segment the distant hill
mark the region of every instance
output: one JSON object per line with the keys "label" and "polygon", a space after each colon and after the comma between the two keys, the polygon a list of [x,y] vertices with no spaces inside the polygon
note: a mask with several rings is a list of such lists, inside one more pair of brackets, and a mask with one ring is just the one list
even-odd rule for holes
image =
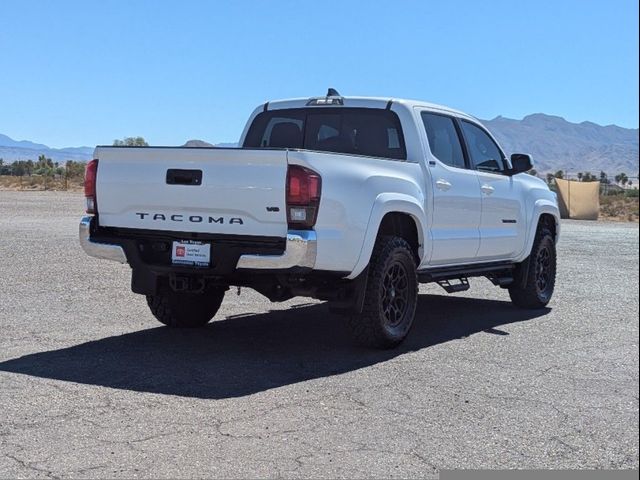
{"label": "distant hill", "polygon": [[[541,174],[563,170],[574,176],[579,172],[590,172],[597,175],[602,169],[612,177],[618,173],[623,172],[632,177],[638,175],[639,153],[639,130],[623,128],[613,125],[601,126],[591,122],[571,123],[560,117],[537,113],[525,117],[520,121],[499,116],[491,120],[483,120],[484,124],[491,130],[507,153],[530,153],[533,157],[536,168]],[[36,159],[41,153],[58,162],[68,160],[90,160],[93,153],[93,147],[73,147],[56,149],[26,140],[16,141],[5,135],[0,134],[0,157],[9,162],[21,159]],[[190,140],[184,145],[207,147],[213,144],[200,140]],[[221,143],[214,145],[220,147],[236,147],[237,143]]]}
{"label": "distant hill", "polygon": [[41,148],[49,149],[46,145],[34,143],[33,142],[24,140],[20,141],[16,141],[6,135],[0,134],[0,146],[6,147],[10,147],[32,149],[43,149]]}
{"label": "distant hill", "polygon": [[[40,144],[25,140],[17,141],[5,135],[0,134],[0,156],[7,164],[16,160],[36,160],[39,155],[43,155],[57,162],[63,162],[67,160],[83,161],[87,161],[93,158],[94,147],[68,147],[59,149],[51,148],[44,144]],[[195,147],[210,147],[214,146],[225,147],[236,147],[237,143],[223,143],[216,145],[200,140],[193,139],[188,141],[182,146]]]}
{"label": "distant hill", "polygon": [[214,145],[205,141],[194,139],[190,140],[189,140],[182,146],[187,147],[194,147],[201,148],[214,147]]}
{"label": "distant hill", "polygon": [[40,144],[25,140],[17,141],[5,135],[0,134],[0,157],[6,162],[12,162],[16,160],[35,160],[42,154],[56,162],[63,162],[67,160],[83,161],[90,160],[92,157],[94,148],[90,147],[71,147],[59,149],[51,148],[44,144]]}
{"label": "distant hill", "polygon": [[532,155],[538,172],[542,173],[560,170],[569,171],[574,177],[577,172],[590,172],[597,175],[603,169],[610,177],[623,171],[630,176],[636,176],[638,172],[639,156],[639,130],[623,128],[613,125],[601,126],[591,122],[571,123],[560,117],[539,113],[527,116],[520,120],[511,119],[499,116],[491,120],[482,121],[495,136],[507,153],[528,153]]}

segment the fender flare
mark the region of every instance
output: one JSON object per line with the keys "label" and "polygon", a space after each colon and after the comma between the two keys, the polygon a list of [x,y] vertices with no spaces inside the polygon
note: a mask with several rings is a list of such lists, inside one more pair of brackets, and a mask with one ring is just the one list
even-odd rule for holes
{"label": "fender flare", "polygon": [[373,251],[379,228],[385,215],[389,213],[400,213],[409,215],[415,221],[418,237],[420,261],[424,258],[426,250],[425,245],[425,235],[426,215],[424,209],[417,199],[406,194],[394,193],[383,193],[378,195],[372,207],[362,247],[357,261],[351,273],[346,278],[351,280],[355,278],[364,271],[368,264]]}
{"label": "fender flare", "polygon": [[519,261],[522,261],[530,255],[533,245],[540,217],[544,214],[549,214],[555,218],[556,226],[556,238],[554,239],[556,244],[558,243],[560,232],[560,215],[558,206],[550,200],[544,199],[538,199],[534,204],[528,223],[529,227],[527,231],[527,237],[524,250],[520,256]]}

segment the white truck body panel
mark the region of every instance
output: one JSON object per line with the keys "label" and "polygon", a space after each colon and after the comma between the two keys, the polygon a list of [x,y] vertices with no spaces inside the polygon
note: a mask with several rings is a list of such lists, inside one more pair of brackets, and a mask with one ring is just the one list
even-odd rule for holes
{"label": "white truck body panel", "polygon": [[318,217],[315,228],[318,245],[316,269],[349,272],[356,272],[351,276],[355,276],[359,273],[356,265],[360,257],[369,225],[383,218],[371,218],[377,197],[390,189],[397,196],[408,196],[423,209],[425,202],[421,183],[422,175],[420,165],[413,163],[377,158],[371,158],[323,152],[297,151],[290,151],[288,155],[289,163],[305,166],[319,172],[323,179],[323,188]]}
{"label": "white truck body panel", "polygon": [[[100,226],[124,228],[226,234],[285,237],[287,232],[285,205],[285,186],[287,165],[286,150],[248,150],[211,148],[97,147],[94,156],[99,160],[97,190]],[[169,185],[166,181],[167,169],[197,169],[202,171],[202,185]]]}
{"label": "white truck body panel", "polygon": [[477,256],[479,260],[487,261],[504,258],[513,259],[519,254],[524,245],[526,237],[525,206],[522,200],[523,190],[519,176],[511,177],[478,171],[477,176],[480,185],[481,199],[480,244]]}
{"label": "white truck body panel", "polygon": [[480,244],[481,201],[476,171],[457,169],[441,164],[437,167],[430,167],[432,181],[427,185],[432,195],[432,210],[430,232],[433,243],[432,253],[429,264],[434,266],[455,263],[466,263],[475,261]]}

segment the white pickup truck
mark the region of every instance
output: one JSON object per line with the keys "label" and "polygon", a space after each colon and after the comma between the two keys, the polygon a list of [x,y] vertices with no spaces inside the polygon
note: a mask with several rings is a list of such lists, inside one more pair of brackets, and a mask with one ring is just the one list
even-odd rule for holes
{"label": "white pickup truck", "polygon": [[485,276],[498,286],[508,289],[513,303],[524,308],[543,308],[550,300],[555,284],[559,213],[556,198],[543,181],[525,173],[533,167],[529,155],[514,153],[509,161],[490,133],[473,117],[445,107],[418,101],[383,98],[342,97],[331,88],[326,96],[264,103],[251,114],[237,148],[134,147],[99,146],[87,167],[85,185],[87,213],[80,222],[80,243],[88,255],[130,264],[132,271],[132,291],[145,295],[151,311],[160,322],[173,327],[205,326],[214,317],[229,286],[251,287],[274,302],[301,295],[328,301],[332,310],[344,314],[356,340],[366,346],[389,348],[403,341],[413,324],[420,282],[438,282],[448,293],[469,289],[468,277]]}

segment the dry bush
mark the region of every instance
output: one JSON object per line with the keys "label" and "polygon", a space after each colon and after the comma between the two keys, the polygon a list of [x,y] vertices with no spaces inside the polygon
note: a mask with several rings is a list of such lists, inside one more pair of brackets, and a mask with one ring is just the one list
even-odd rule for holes
{"label": "dry bush", "polygon": [[639,218],[639,201],[638,197],[631,197],[623,195],[617,195],[613,196],[600,196],[600,215],[602,219],[609,220],[627,221],[638,222]]}
{"label": "dry bush", "polygon": [[36,175],[31,176],[0,176],[0,189],[7,190],[20,190],[39,191],[43,190],[60,191],[68,190],[69,191],[82,191],[83,187],[83,179],[77,177],[66,180],[62,177],[47,177]]}

